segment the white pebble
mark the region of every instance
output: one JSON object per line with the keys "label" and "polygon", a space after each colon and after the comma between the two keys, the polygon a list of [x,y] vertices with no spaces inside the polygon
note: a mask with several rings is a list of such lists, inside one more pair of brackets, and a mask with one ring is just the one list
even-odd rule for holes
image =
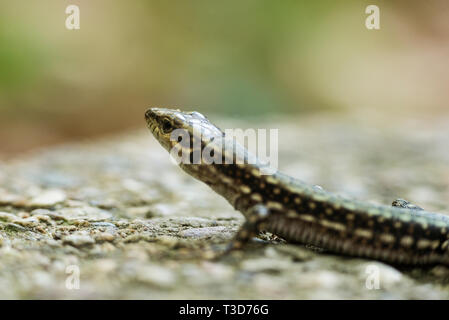
{"label": "white pebble", "polygon": [[33,198],[28,202],[29,206],[42,207],[49,207],[65,201],[67,197],[65,193],[63,191],[59,190],[47,190],[37,196]]}

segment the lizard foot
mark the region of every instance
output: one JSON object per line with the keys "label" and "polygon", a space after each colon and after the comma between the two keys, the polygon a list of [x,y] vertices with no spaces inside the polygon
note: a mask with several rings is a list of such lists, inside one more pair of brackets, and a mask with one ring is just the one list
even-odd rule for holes
{"label": "lizard foot", "polygon": [[264,228],[264,224],[269,214],[269,209],[262,205],[256,205],[250,209],[247,215],[247,219],[241,227],[235,236],[231,241],[224,249],[216,247],[211,246],[205,250],[205,258],[214,260],[226,255],[230,254],[232,252],[240,251],[249,241],[257,236]]}
{"label": "lizard foot", "polygon": [[408,201],[399,198],[393,201],[392,206],[402,208],[413,210],[424,210],[424,209]]}

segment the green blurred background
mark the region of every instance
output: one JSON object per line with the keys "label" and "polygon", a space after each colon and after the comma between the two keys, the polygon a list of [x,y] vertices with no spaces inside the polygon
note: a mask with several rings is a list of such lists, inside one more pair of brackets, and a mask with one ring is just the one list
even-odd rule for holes
{"label": "green blurred background", "polygon": [[[41,146],[92,137],[144,126],[143,115],[148,106],[173,106],[234,117],[270,116],[274,114],[291,115],[292,119],[311,113],[359,113],[368,117],[378,114],[395,116],[445,116],[448,110],[449,92],[449,4],[447,0],[346,1],[324,0],[312,1],[270,0],[187,1],[47,0],[0,0],[0,155],[9,156]],[[365,9],[370,3],[380,6],[381,31],[365,29]],[[65,25],[65,8],[72,3],[80,7],[81,30],[66,30]]]}

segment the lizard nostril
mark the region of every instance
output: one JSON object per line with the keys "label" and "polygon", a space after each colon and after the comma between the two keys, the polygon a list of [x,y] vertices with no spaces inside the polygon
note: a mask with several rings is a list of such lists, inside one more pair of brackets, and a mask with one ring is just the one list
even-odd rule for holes
{"label": "lizard nostril", "polygon": [[152,109],[148,109],[145,113],[145,119],[148,120],[152,118],[154,118],[155,114],[153,110]]}

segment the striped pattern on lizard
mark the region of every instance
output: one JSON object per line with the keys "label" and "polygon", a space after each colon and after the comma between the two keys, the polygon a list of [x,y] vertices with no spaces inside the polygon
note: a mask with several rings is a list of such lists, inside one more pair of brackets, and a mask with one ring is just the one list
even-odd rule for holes
{"label": "striped pattern on lizard", "polygon": [[[277,235],[289,241],[312,245],[323,248],[333,253],[375,259],[395,264],[414,265],[441,264],[449,265],[449,217],[442,214],[428,212],[404,200],[399,199],[394,201],[392,206],[382,206],[343,198],[278,172],[271,175],[261,175],[260,164],[236,164],[236,159],[247,159],[251,156],[246,149],[233,140],[234,150],[231,155],[222,151],[223,140],[230,139],[204,116],[197,112],[183,112],[179,110],[159,108],[150,108],[145,114],[148,128],[163,147],[169,151],[179,143],[170,140],[170,136],[174,129],[184,129],[189,133],[192,144],[201,140],[201,148],[213,146],[214,155],[222,158],[231,157],[233,164],[179,164],[182,169],[195,178],[205,183],[229,201],[231,205],[245,216],[246,220],[230,245],[231,250],[241,248],[243,244],[263,230]],[[193,129],[193,125],[200,126],[202,135],[198,137]],[[182,150],[192,156],[193,148],[186,148]]]}

